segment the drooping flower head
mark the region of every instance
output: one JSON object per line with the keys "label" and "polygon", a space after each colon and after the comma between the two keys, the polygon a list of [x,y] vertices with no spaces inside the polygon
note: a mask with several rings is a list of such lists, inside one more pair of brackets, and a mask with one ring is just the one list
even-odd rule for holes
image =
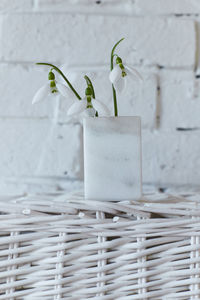
{"label": "drooping flower head", "polygon": [[[129,77],[131,77],[135,79],[142,78],[138,72],[134,69],[133,69],[128,66],[124,65],[122,59],[115,52],[115,51],[117,47],[124,39],[125,38],[121,38],[113,47],[111,53],[110,67],[110,71],[109,78],[112,84],[113,99],[114,109],[114,115],[118,117],[118,111],[117,98],[116,91],[121,93],[124,89],[126,85],[127,79]],[[114,60],[115,56],[116,58],[115,64],[114,65]]]}
{"label": "drooping flower head", "polygon": [[121,93],[125,88],[127,83],[127,80],[130,76],[130,79],[134,80],[138,80],[138,79],[142,80],[142,78],[140,74],[134,69],[128,66],[123,64],[122,59],[118,56],[117,55],[116,62],[116,63],[109,75],[109,78],[111,82],[114,86],[117,92]]}
{"label": "drooping flower head", "polygon": [[[88,82],[90,82],[87,87],[85,91],[85,97],[80,101],[76,102],[72,104],[68,111],[68,115],[80,115],[83,117],[94,117],[100,115],[104,116],[108,116],[109,115],[109,111],[105,104],[103,104],[100,100],[96,99],[95,98],[94,90],[91,81]],[[89,79],[86,75],[87,79]]]}
{"label": "drooping flower head", "polygon": [[72,92],[69,87],[55,80],[55,74],[50,70],[48,77],[49,82],[42,86],[36,93],[33,98],[32,103],[33,104],[37,103],[44,100],[46,98],[50,95],[53,94],[60,94],[64,97],[68,97],[66,98],[72,97]]}

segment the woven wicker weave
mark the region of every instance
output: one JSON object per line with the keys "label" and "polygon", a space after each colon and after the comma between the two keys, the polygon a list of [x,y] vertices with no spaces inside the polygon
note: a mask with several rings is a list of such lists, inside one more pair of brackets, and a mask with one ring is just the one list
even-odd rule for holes
{"label": "woven wicker weave", "polygon": [[68,195],[60,194],[31,195],[20,197],[1,197],[0,202],[0,300],[5,299],[13,300],[24,299],[29,300],[38,299],[42,300],[63,299],[77,300],[98,299],[106,300],[153,299],[200,299],[200,195],[177,196],[157,195],[148,195],[139,202],[112,202],[86,201],[79,195]]}

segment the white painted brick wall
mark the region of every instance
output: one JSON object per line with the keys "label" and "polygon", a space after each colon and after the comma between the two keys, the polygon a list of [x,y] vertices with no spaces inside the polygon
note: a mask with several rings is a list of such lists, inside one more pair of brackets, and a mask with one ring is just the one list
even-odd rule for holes
{"label": "white painted brick wall", "polygon": [[25,176],[30,174],[34,176],[63,176],[67,178],[80,178],[82,174],[82,157],[79,152],[82,150],[81,139],[81,128],[79,124],[73,126],[71,125],[62,123],[54,127],[51,121],[46,119],[45,120],[37,119],[33,120],[17,119],[5,119],[0,120],[0,137],[1,135],[0,151],[1,155],[0,164],[1,175],[10,176]]}
{"label": "white painted brick wall", "polygon": [[[36,13],[34,14],[27,14],[5,15],[1,16],[1,20],[3,29],[0,39],[0,58],[4,61],[43,61],[64,62],[76,65],[81,64],[108,64],[109,60],[109,56],[104,54],[109,54],[113,44],[121,37],[126,37],[126,44],[121,49],[122,56],[126,56],[126,60],[132,64],[157,65],[157,64],[168,67],[182,67],[193,68],[195,61],[195,33],[194,22],[190,20],[168,19],[143,17],[138,18],[123,16],[100,16],[73,14],[52,14],[54,13],[40,14]],[[108,33],[112,33],[109,37]]]}
{"label": "white painted brick wall", "polygon": [[152,183],[152,177],[155,181],[160,187],[166,188],[169,186],[173,186],[190,185],[195,187],[199,185],[199,170],[200,166],[199,145],[199,132],[197,131],[192,132],[188,131],[189,132],[178,133],[180,132],[155,132],[151,133],[147,132],[143,135],[143,154],[144,158],[143,169],[143,175],[146,183]]}
{"label": "white painted brick wall", "polygon": [[82,96],[85,86],[83,75],[88,74],[93,80],[97,96],[112,109],[111,88],[108,79],[110,52],[113,43],[122,37],[126,38],[119,48],[120,55],[126,58],[126,62],[137,68],[145,79],[142,83],[133,82],[122,96],[118,98],[120,115],[141,115],[143,132],[143,179],[145,184],[162,188],[186,186],[198,188],[200,180],[200,138],[200,79],[199,40],[200,4],[199,0],[96,0],[0,0],[0,88],[1,92],[0,103],[0,134],[1,138],[0,149],[0,192],[33,190],[76,189],[82,186],[83,173],[82,148],[82,128],[78,122],[71,123],[66,114],[67,110],[73,99],[59,98],[59,123],[54,127],[53,118],[56,107],[56,99],[48,98],[42,103],[32,107],[31,100],[36,90],[47,81],[48,68],[36,66],[34,63],[41,60],[58,64],[74,79],[74,84]]}
{"label": "white painted brick wall", "polygon": [[140,15],[152,14],[153,15],[165,15],[178,14],[176,15],[185,14],[198,14],[200,10],[200,2],[197,0],[149,0],[136,0],[135,3],[135,11]]}

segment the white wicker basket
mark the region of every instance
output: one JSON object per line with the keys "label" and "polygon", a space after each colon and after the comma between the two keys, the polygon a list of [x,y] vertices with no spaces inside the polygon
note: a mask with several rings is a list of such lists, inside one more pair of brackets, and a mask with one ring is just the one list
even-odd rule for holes
{"label": "white wicker basket", "polygon": [[98,299],[106,300],[153,299],[200,299],[200,195],[177,196],[157,195],[148,195],[139,202],[109,202],[87,201],[78,196],[67,196],[63,194],[46,195],[32,195],[21,197],[1,197],[0,202],[0,300],[5,299],[13,300],[24,299],[29,300],[38,299],[42,300],[63,299],[77,300]]}

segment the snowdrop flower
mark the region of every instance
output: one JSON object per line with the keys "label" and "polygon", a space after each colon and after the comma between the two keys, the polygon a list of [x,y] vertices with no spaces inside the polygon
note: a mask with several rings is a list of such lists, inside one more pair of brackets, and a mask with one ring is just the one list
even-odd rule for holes
{"label": "snowdrop flower", "polygon": [[71,91],[68,87],[63,84],[56,81],[54,73],[51,71],[50,71],[48,76],[49,82],[40,88],[33,97],[32,104],[34,104],[43,100],[47,97],[52,94],[59,93],[63,96],[66,97],[70,97],[72,96],[72,92]]}
{"label": "snowdrop flower", "polygon": [[116,59],[116,64],[114,68],[112,70],[109,75],[109,78],[111,82],[114,86],[117,91],[121,93],[124,89],[126,86],[128,76],[129,77],[134,80],[139,80],[137,79],[143,80],[140,74],[134,69],[130,67],[125,65],[122,62],[122,60],[118,55]]}
{"label": "snowdrop flower", "polygon": [[87,87],[85,92],[86,96],[86,97],[79,101],[71,105],[69,109],[67,114],[70,115],[77,115],[88,116],[93,117],[97,114],[95,113],[98,112],[98,114],[105,116],[107,116],[109,115],[109,111],[105,104],[103,104],[100,100],[96,99],[92,99],[92,92],[90,87]]}
{"label": "snowdrop flower", "polygon": [[98,114],[99,114],[103,116],[109,116],[109,114],[110,114],[108,109],[100,100],[96,99],[92,100],[91,105],[89,105],[86,98],[85,98],[81,100],[72,104],[68,110],[67,115],[69,116],[76,115],[80,114],[86,116],[95,116],[97,110]]}
{"label": "snowdrop flower", "polygon": [[88,108],[86,108],[81,114],[82,117],[95,117],[96,115],[96,110],[92,107]]}

